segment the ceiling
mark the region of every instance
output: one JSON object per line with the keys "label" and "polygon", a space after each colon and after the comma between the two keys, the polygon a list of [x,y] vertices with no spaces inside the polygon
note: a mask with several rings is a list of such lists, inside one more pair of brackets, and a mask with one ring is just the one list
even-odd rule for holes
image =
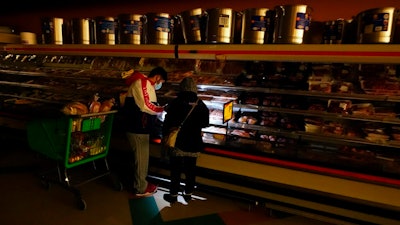
{"label": "ceiling", "polygon": [[[90,7],[91,4],[111,4],[115,5],[116,3],[120,3],[125,0],[80,0],[56,1],[50,2],[47,0],[21,0],[17,1],[13,0],[7,2],[5,6],[0,7],[1,16],[7,15],[15,13],[29,12],[38,11],[47,11],[52,9],[56,10],[61,9],[68,9],[79,8],[86,7],[84,8]],[[132,0],[129,2],[134,2],[138,0]]]}

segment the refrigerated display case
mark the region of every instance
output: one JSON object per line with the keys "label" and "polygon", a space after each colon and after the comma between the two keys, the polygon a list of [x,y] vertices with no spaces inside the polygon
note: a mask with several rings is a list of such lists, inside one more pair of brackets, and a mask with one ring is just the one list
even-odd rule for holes
{"label": "refrigerated display case", "polygon": [[[164,103],[173,97],[179,81],[186,76],[193,76],[198,83],[199,94],[210,109],[210,127],[203,130],[206,149],[199,159],[198,166],[200,170],[199,183],[261,199],[266,202],[267,207],[298,213],[318,215],[324,217],[338,217],[387,224],[395,224],[400,220],[396,212],[400,211],[400,182],[398,178],[400,160],[397,130],[400,122],[397,115],[399,99],[396,87],[397,65],[400,61],[400,47],[395,45],[181,45],[177,46],[139,45],[92,46],[70,45],[57,46],[49,45],[4,45],[1,64],[3,77],[1,95],[5,102],[10,98],[43,101],[42,93],[52,93],[48,96],[61,92],[64,88],[53,88],[51,84],[32,76],[32,72],[46,78],[60,78],[71,83],[81,98],[93,93],[93,90],[103,90],[106,95],[117,96],[127,90],[121,74],[131,69],[147,71],[155,65],[165,66],[169,73],[169,80],[159,93],[159,100]],[[153,174],[169,175],[167,170],[154,159],[150,169]],[[223,120],[223,105],[232,101],[232,119]],[[155,159],[160,158],[159,144],[153,143],[150,155]],[[373,86],[376,76],[383,82],[381,86]],[[29,79],[18,81],[4,80],[25,77],[28,73]],[[20,59],[35,57],[34,63]],[[78,97],[66,96],[67,101]],[[72,88],[65,87],[66,94]],[[24,91],[35,89],[37,93]],[[58,102],[61,98],[49,98]]]}

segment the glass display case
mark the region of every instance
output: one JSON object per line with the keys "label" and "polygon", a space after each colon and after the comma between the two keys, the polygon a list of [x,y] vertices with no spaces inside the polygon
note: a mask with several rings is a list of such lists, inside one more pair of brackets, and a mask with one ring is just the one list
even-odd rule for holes
{"label": "glass display case", "polygon": [[[164,66],[169,73],[168,83],[158,93],[159,102],[163,104],[174,98],[179,81],[186,76],[192,76],[198,84],[199,94],[210,110],[210,126],[203,130],[203,139],[208,147],[199,162],[199,167],[273,183],[278,183],[313,191],[352,199],[399,210],[396,196],[400,196],[400,181],[398,177],[400,173],[400,121],[399,117],[400,83],[398,79],[400,58],[400,46],[394,45],[283,45],[231,45],[133,46],[125,45],[107,46],[99,45],[93,46],[65,45],[61,46],[43,45],[28,46],[20,45],[5,45],[0,56],[1,88],[2,111],[25,114],[27,110],[15,111],[20,105],[37,109],[38,104],[44,106],[55,105],[55,111],[69,101],[88,101],[93,94],[98,93],[104,98],[116,98],[118,107],[127,88],[123,74],[132,69],[146,72],[156,65]],[[334,181],[325,179],[339,180],[346,185],[355,185],[347,191],[327,184]],[[384,191],[391,197],[376,197],[374,187]],[[300,171],[304,172],[302,184],[292,177]],[[266,172],[275,170],[287,175],[276,178]],[[248,166],[249,171],[237,171],[237,165]],[[357,193],[356,187],[363,188],[367,193]],[[328,182],[323,187],[320,182]],[[219,162],[226,167],[219,167]],[[257,188],[254,195],[259,195]]]}

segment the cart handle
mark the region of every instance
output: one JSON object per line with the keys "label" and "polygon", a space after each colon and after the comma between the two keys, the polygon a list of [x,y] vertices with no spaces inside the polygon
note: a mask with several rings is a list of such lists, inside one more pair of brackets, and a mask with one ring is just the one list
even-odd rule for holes
{"label": "cart handle", "polygon": [[85,118],[86,117],[100,116],[103,115],[112,114],[118,112],[117,110],[113,110],[105,112],[91,113],[79,115],[73,115],[73,117]]}

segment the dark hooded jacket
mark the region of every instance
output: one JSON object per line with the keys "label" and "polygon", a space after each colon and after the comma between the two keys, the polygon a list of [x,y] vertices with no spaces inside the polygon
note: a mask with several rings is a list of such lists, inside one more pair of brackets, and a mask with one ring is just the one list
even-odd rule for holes
{"label": "dark hooded jacket", "polygon": [[[200,98],[197,104],[193,111],[188,118],[184,123],[177,137],[176,144],[175,146],[181,150],[187,152],[202,152],[204,149],[204,144],[202,138],[202,128],[209,126],[209,110],[202,100]],[[198,98],[196,93],[189,91],[183,91],[178,94],[177,98],[173,99],[169,104],[166,110],[167,114],[163,123],[163,135],[166,135],[171,128],[179,126],[191,109],[192,105],[195,103]]]}

